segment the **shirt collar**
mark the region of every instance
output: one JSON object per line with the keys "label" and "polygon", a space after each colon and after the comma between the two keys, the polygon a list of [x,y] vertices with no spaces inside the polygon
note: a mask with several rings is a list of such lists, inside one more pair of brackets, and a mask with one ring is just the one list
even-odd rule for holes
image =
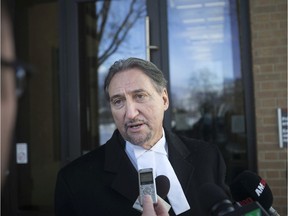
{"label": "shirt collar", "polygon": [[133,164],[137,163],[137,159],[146,152],[149,151],[153,151],[161,154],[168,155],[168,150],[166,142],[165,132],[163,128],[162,129],[162,133],[163,135],[159,141],[149,150],[143,148],[143,147],[136,145],[133,144],[127,141],[126,140],[125,150],[128,155],[130,159]]}
{"label": "shirt collar", "polygon": [[163,134],[162,138],[149,150],[162,154],[163,154],[167,156],[167,147],[165,133],[164,129],[162,129],[163,133]]}

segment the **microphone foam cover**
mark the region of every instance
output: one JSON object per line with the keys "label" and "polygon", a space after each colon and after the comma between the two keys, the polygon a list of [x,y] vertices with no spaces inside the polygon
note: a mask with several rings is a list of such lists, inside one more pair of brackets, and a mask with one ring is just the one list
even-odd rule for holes
{"label": "microphone foam cover", "polygon": [[163,175],[160,175],[156,177],[155,181],[157,193],[162,199],[165,199],[166,198],[168,193],[170,189],[170,182],[168,178],[169,177],[167,177]]}
{"label": "microphone foam cover", "polygon": [[231,193],[233,198],[238,202],[244,201],[248,198],[250,198],[254,201],[258,201],[261,206],[262,206],[267,212],[272,205],[273,201],[273,196],[271,190],[265,180],[256,174],[250,171],[246,170],[237,176],[232,182],[230,186]]}
{"label": "microphone foam cover", "polygon": [[[216,184],[210,183],[205,183],[200,187],[199,192],[199,198],[200,204],[202,208],[207,214],[211,215],[215,215],[219,214],[216,212],[224,211],[222,210],[232,209],[228,211],[232,211],[234,209],[231,202],[230,202],[228,197],[224,191],[218,186]],[[214,208],[218,205],[217,209]]]}

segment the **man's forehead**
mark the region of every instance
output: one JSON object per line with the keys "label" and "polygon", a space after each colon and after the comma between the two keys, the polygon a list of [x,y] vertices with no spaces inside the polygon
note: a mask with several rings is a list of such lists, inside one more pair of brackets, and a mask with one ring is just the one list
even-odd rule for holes
{"label": "man's forehead", "polygon": [[135,75],[140,76],[144,76],[148,78],[149,78],[143,70],[139,68],[130,68],[128,69],[123,70],[116,72],[118,73],[115,73],[111,80],[111,81],[115,78],[127,75],[128,74],[130,75],[128,76]]}
{"label": "man's forehead", "polygon": [[114,76],[111,80],[109,87],[109,92],[111,89],[124,88],[138,88],[142,86],[146,86],[150,84],[148,84],[149,82],[151,85],[151,79],[143,72],[137,69],[136,70],[130,69],[132,70],[128,70],[119,72],[116,74]]}
{"label": "man's forehead", "polygon": [[137,88],[139,89],[128,90],[128,91],[124,89],[121,90],[120,88],[119,91],[115,92],[111,92],[110,96],[110,100],[111,99],[119,97],[125,97],[127,95],[132,95],[132,96],[139,93],[147,92],[147,90],[142,88]]}

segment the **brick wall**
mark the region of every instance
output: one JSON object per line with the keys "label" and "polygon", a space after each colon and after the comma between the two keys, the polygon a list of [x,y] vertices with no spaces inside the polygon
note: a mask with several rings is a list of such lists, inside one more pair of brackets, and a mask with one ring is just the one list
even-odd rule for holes
{"label": "brick wall", "polygon": [[266,180],[272,190],[274,198],[273,206],[281,216],[287,215],[287,149],[280,149],[278,142],[278,130],[276,108],[283,108],[287,107],[287,0],[250,0],[251,39],[252,43],[253,66],[254,88],[256,120],[257,142],[258,174]]}

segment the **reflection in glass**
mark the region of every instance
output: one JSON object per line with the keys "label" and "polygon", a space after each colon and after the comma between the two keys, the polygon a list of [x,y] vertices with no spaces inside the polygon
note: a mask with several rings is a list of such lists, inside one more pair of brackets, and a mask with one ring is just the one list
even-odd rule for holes
{"label": "reflection in glass", "polygon": [[104,79],[110,66],[117,60],[133,56],[141,58],[145,58],[145,28],[146,2],[142,0],[117,0],[113,1],[97,1],[93,3],[81,3],[79,7],[79,14],[80,58],[81,100],[82,144],[82,150],[84,153],[100,145],[105,143],[112,134],[115,128],[110,111],[109,105],[106,101],[103,89]]}
{"label": "reflection in glass", "polygon": [[230,176],[239,169],[247,169],[247,160],[245,122],[245,115],[243,97],[242,77],[240,64],[239,39],[237,18],[236,1],[220,0],[207,1],[197,0],[192,1],[174,0],[169,2],[168,9],[169,52],[170,82],[172,101],[172,127],[175,132],[191,137],[197,138],[216,143],[222,152],[225,158]]}

